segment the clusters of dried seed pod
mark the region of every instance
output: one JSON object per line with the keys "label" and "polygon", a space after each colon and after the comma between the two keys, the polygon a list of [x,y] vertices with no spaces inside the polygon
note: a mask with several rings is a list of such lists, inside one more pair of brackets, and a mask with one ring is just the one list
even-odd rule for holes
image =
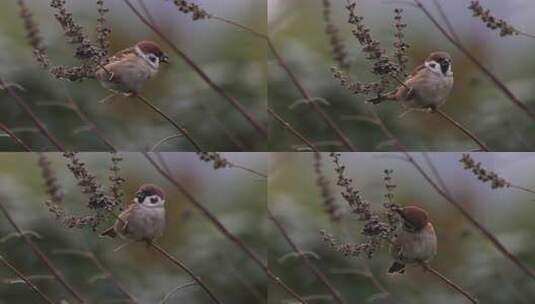
{"label": "clusters of dried seed pod", "polygon": [[473,17],[479,17],[486,25],[486,26],[492,30],[500,29],[500,36],[502,37],[512,35],[518,35],[522,33],[502,19],[500,19],[492,15],[489,9],[484,9],[481,5],[478,0],[472,0],[468,8],[473,12]]}

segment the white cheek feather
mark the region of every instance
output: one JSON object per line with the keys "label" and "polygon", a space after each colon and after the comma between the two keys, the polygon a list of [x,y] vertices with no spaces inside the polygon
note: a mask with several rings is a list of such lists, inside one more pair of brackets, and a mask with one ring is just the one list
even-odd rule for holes
{"label": "white cheek feather", "polygon": [[138,46],[134,47],[136,54],[140,57],[154,70],[158,70],[159,66],[159,59],[156,59],[156,62],[152,62],[149,58],[149,56],[145,54],[140,50]]}
{"label": "white cheek feather", "polygon": [[[165,200],[162,200],[159,196],[155,195],[151,195],[153,196],[147,196],[142,203],[141,206],[147,208],[163,208],[164,204],[165,204]],[[151,203],[151,199],[153,198],[155,198],[158,200],[157,203]]]}
{"label": "white cheek feather", "polygon": [[426,67],[434,73],[442,75],[442,73],[440,65],[435,61],[426,61],[424,64]]}
{"label": "white cheek feather", "polygon": [[453,76],[452,66],[450,62],[450,64],[448,70],[446,74],[446,76],[451,77]]}

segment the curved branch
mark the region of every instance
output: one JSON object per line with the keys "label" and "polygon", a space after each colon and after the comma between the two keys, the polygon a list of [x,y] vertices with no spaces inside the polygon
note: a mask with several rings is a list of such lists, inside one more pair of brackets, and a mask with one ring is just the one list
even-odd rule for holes
{"label": "curved branch", "polygon": [[499,88],[511,101],[531,118],[531,119],[535,120],[535,112],[528,107],[517,98],[514,94],[498,77],[479,61],[461,42],[454,39],[438,22],[422,3],[421,0],[413,0],[418,7],[428,18],[443,35],[455,46],[463,53],[486,75],[493,81],[497,88]]}
{"label": "curved branch", "polygon": [[230,95],[218,85],[188,56],[182,51],[166,36],[162,33],[160,29],[141,14],[132,4],[129,0],[123,0],[133,13],[137,16],[139,20],[152,30],[157,35],[180,57],[204,80],[211,88],[225,99],[244,116],[245,119],[260,133],[266,138],[268,135],[267,128],[256,120],[235,97]]}
{"label": "curved branch", "polygon": [[282,225],[269,209],[269,206],[267,209],[268,216],[271,220],[277,227],[281,233],[284,238],[295,252],[303,261],[316,278],[326,287],[328,291],[332,296],[335,301],[340,304],[344,304],[345,302],[342,298],[340,294],[331,284],[328,280],[324,273],[320,270],[312,263],[308,257],[291,239],[286,231]]}
{"label": "curved branch", "polygon": [[44,264],[52,274],[65,289],[75,298],[77,302],[82,303],[86,303],[86,302],[78,291],[75,290],[65,279],[59,270],[53,265],[51,261],[39,248],[28,235],[24,233],[21,229],[16,223],[6,209],[2,202],[0,202],[0,210],[4,215],[13,228],[19,233],[28,246],[33,252]]}
{"label": "curved branch", "polygon": [[6,126],[2,123],[0,121],[0,129],[4,132],[11,138],[27,152],[32,152],[31,148],[30,148],[17,136]]}
{"label": "curved branch", "polygon": [[47,296],[34,284],[23,274],[14,266],[7,261],[4,257],[0,255],[0,262],[2,262],[5,266],[11,270],[22,280],[37,294],[46,302],[50,304],[54,304],[54,301],[52,300]]}
{"label": "curved branch", "polygon": [[180,193],[196,208],[201,211],[208,220],[227,238],[248,256],[254,263],[258,265],[271,280],[282,288],[297,301],[301,303],[305,303],[307,302],[272,272],[269,266],[263,262],[261,258],[240,239],[223,225],[216,216],[190,193],[181,183],[168,173],[150,157],[148,153],[143,152],[143,154],[156,170],[160,174],[179,190]]}
{"label": "curved branch", "polygon": [[447,278],[439,272],[428,265],[424,263],[420,263],[424,270],[431,272],[434,275],[445,283],[452,288],[456,290],[464,296],[470,301],[475,304],[479,303],[479,301],[455,283]]}
{"label": "curved branch", "polygon": [[141,95],[138,94],[134,96],[136,97],[143,102],[152,109],[165,119],[172,125],[193,145],[197,152],[198,152],[202,151],[200,147],[197,143],[191,136],[187,130],[182,126],[177,123],[157,107],[147,99]]}
{"label": "curved branch", "polygon": [[5,88],[10,96],[12,96],[17,103],[26,113],[28,115],[39,130],[59,151],[64,152],[66,151],[62,143],[48,130],[44,124],[35,114],[24,100],[9,86],[5,85],[5,83],[0,76],[0,86]]}
{"label": "curved branch", "polygon": [[475,135],[472,133],[458,122],[452,118],[440,109],[436,109],[433,111],[450,123],[458,129],[463,133],[472,139],[483,151],[488,152],[490,151],[488,147]]}

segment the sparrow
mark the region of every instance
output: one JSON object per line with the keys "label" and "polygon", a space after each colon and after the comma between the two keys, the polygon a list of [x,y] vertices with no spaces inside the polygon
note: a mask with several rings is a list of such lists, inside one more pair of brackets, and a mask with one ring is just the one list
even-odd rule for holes
{"label": "sparrow", "polygon": [[391,250],[391,254],[395,260],[388,270],[388,273],[404,273],[406,264],[415,263],[427,263],[436,255],[437,247],[437,238],[433,226],[429,220],[428,214],[424,209],[414,206],[407,206],[396,211],[400,216],[402,224],[401,231],[393,240]]}
{"label": "sparrow", "polygon": [[161,62],[168,63],[168,57],[155,42],[149,41],[142,41],[133,46],[120,51],[109,58],[107,64],[101,66],[95,73],[95,78],[100,81],[101,85],[105,88],[117,94],[129,96],[139,93],[145,82],[155,76],[158,71]]}
{"label": "sparrow", "polygon": [[105,236],[114,238],[118,235],[123,238],[130,239],[136,241],[145,241],[148,245],[154,239],[162,236],[165,228],[165,192],[159,187],[152,184],[143,184],[136,193],[132,204],[120,214],[114,225],[101,233],[102,238]]}
{"label": "sparrow", "polygon": [[369,100],[369,103],[378,104],[386,100],[392,100],[400,102],[405,108],[414,109],[424,109],[435,110],[446,102],[454,83],[451,58],[449,54],[445,52],[433,52],[427,58],[424,63],[415,68],[402,85],[395,90],[382,96]]}

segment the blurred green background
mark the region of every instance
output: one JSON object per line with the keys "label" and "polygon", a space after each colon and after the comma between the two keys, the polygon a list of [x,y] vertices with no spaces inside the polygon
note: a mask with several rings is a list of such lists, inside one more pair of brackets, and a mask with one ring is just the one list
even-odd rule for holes
{"label": "blurred green background", "polygon": [[[20,94],[57,137],[70,149],[85,151],[103,151],[109,148],[90,132],[73,112],[62,107],[46,105],[64,103],[71,97],[87,115],[105,134],[117,149],[124,151],[148,150],[160,140],[177,132],[172,126],[138,100],[117,98],[112,103],[102,104],[97,102],[110,94],[94,80],[72,83],[51,78],[46,72],[38,68],[26,39],[23,24],[15,1],[7,1],[0,13],[0,75],[7,83],[15,83],[25,88]],[[123,1],[105,1],[105,5],[110,9],[107,19],[112,28],[111,49],[112,53],[130,46],[141,40],[153,40],[160,43],[169,54],[171,64],[163,66],[159,74],[145,85],[143,94],[171,117],[186,127],[205,151],[262,151],[266,149],[266,140],[229,103],[203,82],[197,74],[168,48],[154,33],[138,20]],[[245,108],[262,123],[266,124],[266,84],[265,45],[262,40],[235,28],[217,21],[191,21],[191,17],[180,13],[172,1],[148,1],[144,2],[164,34],[204,70],[213,81],[242,103]],[[47,6],[51,1],[25,1],[32,12],[47,45],[53,64],[71,65],[79,63],[72,58],[73,48],[66,41],[63,32],[54,17],[55,10]],[[225,1],[206,0],[197,2],[206,10],[241,23],[265,33],[267,4],[263,1],[249,0],[237,0]],[[50,143],[37,132],[34,126],[6,92],[2,91],[0,95],[0,121],[12,129],[28,144],[36,150],[51,150]],[[95,1],[69,0],[66,5],[74,15],[74,20],[83,25],[90,38],[94,38],[97,15]],[[193,147],[183,138],[170,140],[158,148],[164,151],[192,151]],[[5,151],[21,150],[6,136],[0,136],[0,150]],[[130,1],[136,5],[140,1]]]}
{"label": "blurred green background", "polygon": [[[441,50],[449,52],[453,58],[455,83],[451,96],[442,109],[478,136],[494,151],[532,151],[535,147],[535,123],[517,107],[459,51],[440,33],[418,8],[408,5],[411,1],[390,1],[358,0],[358,14],[364,17],[364,22],[371,30],[371,34],[392,55],[394,8],[404,8],[403,19],[409,25],[405,30],[405,39],[409,44],[409,71],[421,63],[432,51]],[[322,1],[297,0],[293,1],[269,0],[269,30],[276,46],[291,68],[313,97],[325,99],[330,105],[322,107],[344,131],[360,151],[389,151],[394,149],[379,128],[355,117],[369,116],[371,106],[364,103],[365,97],[352,95],[331,76],[330,68],[335,64],[331,58],[329,41],[324,29]],[[521,36],[500,38],[497,31],[491,31],[467,9],[469,1],[439,1],[462,42],[482,63],[493,71],[515,95],[531,109],[535,111],[535,83],[534,79],[535,61],[532,50],[535,46],[535,39]],[[464,151],[478,148],[467,137],[438,116],[417,112],[412,112],[402,117],[403,109],[391,101],[376,107],[381,117],[406,147],[418,151]],[[319,145],[323,151],[344,150],[335,135],[309,107],[302,104],[290,110],[289,106],[303,99],[273,57],[269,59],[269,98],[270,106],[306,137]],[[357,80],[368,81],[377,80],[370,72],[371,68],[361,51],[361,47],[352,35],[344,0],[331,0],[333,22],[339,27],[352,63],[351,75]],[[505,1],[497,0],[485,0],[481,4],[522,31],[533,34],[535,30],[535,3],[530,0]],[[292,134],[282,128],[276,121],[274,125],[271,138],[272,151],[285,151],[303,145]],[[441,20],[432,0],[421,1],[437,18]]]}
{"label": "blurred green background", "polygon": [[[348,303],[459,304],[468,302],[463,296],[445,286],[432,275],[424,273],[419,268],[409,268],[403,276],[391,277],[386,272],[392,261],[386,246],[377,252],[373,259],[346,257],[333,250],[321,239],[320,230],[324,229],[343,242],[357,243],[363,239],[360,233],[362,226],[339,194],[341,189],[335,185],[336,175],[328,153],[323,154],[323,172],[329,179],[337,204],[344,212],[340,224],[332,223],[324,211],[310,153],[272,153],[268,191],[268,206],[285,227],[291,238],[303,251],[308,252],[313,263],[319,267]],[[383,170],[393,168],[394,202],[404,205],[414,204],[427,209],[438,236],[438,254],[430,264],[484,303],[535,303],[535,283],[493,247],[490,243],[429,185],[410,163],[402,159],[403,154],[385,153],[343,153],[341,158],[346,167],[346,176],[353,179],[353,184],[361,193],[362,198],[369,201],[373,211],[382,208],[385,192]],[[490,185],[481,183],[459,163],[461,153],[432,153],[429,157],[440,173],[453,197],[458,201],[528,267],[535,266],[535,246],[532,241],[534,229],[535,195],[512,189],[491,190]],[[289,286],[312,303],[334,303],[326,290],[297,257],[288,256],[292,251],[277,229],[270,225],[269,261],[272,267]],[[525,170],[535,166],[535,153],[495,153],[489,154],[473,153],[472,157],[514,184],[530,188],[535,187],[533,170]],[[271,285],[269,303],[290,303],[289,295]],[[392,296],[384,297],[366,274],[368,267],[379,282]],[[414,154],[415,159],[429,172],[422,154]]]}
{"label": "blurred green background", "polygon": [[[88,251],[92,252],[140,303],[159,303],[166,294],[176,287],[192,281],[188,275],[153,250],[146,248],[144,244],[134,243],[116,252],[113,251],[126,241],[99,238],[97,233],[88,230],[68,229],[59,224],[43,204],[46,197],[35,154],[1,153],[0,158],[0,200],[23,230],[32,231],[41,237],[33,239],[75,288],[92,303],[125,303],[124,298],[110,281],[100,277],[101,273],[89,260],[74,256],[57,255],[55,251],[64,249]],[[266,276],[247,256],[225,237],[170,184],[160,176],[142,155],[124,152],[121,175],[127,179],[124,188],[128,200],[132,199],[135,192],[142,183],[154,183],[160,185],[166,192],[167,227],[164,236],[159,240],[160,246],[189,266],[208,286],[223,303],[264,303],[266,295]],[[200,201],[233,233],[262,258],[267,254],[262,229],[265,214],[266,184],[265,179],[239,169],[227,169],[213,170],[210,164],[200,161],[194,153],[163,153],[164,158],[179,181]],[[49,277],[49,273],[40,260],[35,257],[23,240],[16,238],[7,238],[14,230],[2,214],[0,221],[0,254],[25,274],[35,276],[33,282],[57,303],[63,298],[74,304],[59,283]],[[65,209],[76,214],[90,214],[85,206],[87,199],[80,191],[60,154],[49,153],[49,157],[65,192]],[[0,269],[0,303],[38,303],[39,299],[22,282],[10,282],[16,275],[2,265]],[[107,184],[110,155],[106,153],[81,153],[80,157],[103,184]],[[267,158],[265,154],[228,153],[223,156],[237,164],[262,172],[267,171]],[[212,303],[204,291],[196,285],[178,290],[166,303]],[[100,232],[107,227],[99,227]]]}

